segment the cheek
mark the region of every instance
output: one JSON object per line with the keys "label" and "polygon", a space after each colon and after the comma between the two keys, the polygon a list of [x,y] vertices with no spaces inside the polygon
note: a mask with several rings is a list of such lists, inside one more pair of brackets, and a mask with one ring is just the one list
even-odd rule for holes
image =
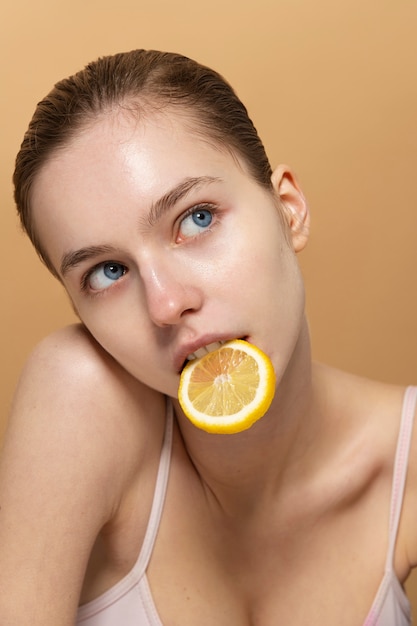
{"label": "cheek", "polygon": [[140,323],[139,317],[134,314],[126,315],[119,311],[117,315],[110,320],[111,316],[107,314],[99,319],[90,317],[86,324],[89,331],[105,351],[113,357],[115,361],[133,376],[150,387],[166,392],[165,388],[159,389],[159,383],[166,384],[161,375],[159,382],[157,373],[161,371],[161,365],[158,353],[152,346],[152,332]]}
{"label": "cheek", "polygon": [[103,293],[98,295],[83,297],[78,303],[76,299],[74,305],[82,322],[100,345],[117,360],[116,353],[125,351],[128,344],[129,346],[129,338],[134,330],[135,325],[141,327],[141,321],[139,311],[133,309],[133,303],[128,297],[119,297],[123,294],[107,294]]}
{"label": "cheek", "polygon": [[293,260],[293,253],[289,248],[280,229],[273,222],[269,228],[251,220],[245,229],[241,229],[225,236],[211,252],[206,264],[202,262],[201,275],[207,279],[207,283],[215,286],[215,294],[219,294],[228,299],[231,293],[240,299],[246,297],[262,297],[264,293],[283,289],[283,284],[287,275],[294,273],[290,270]]}

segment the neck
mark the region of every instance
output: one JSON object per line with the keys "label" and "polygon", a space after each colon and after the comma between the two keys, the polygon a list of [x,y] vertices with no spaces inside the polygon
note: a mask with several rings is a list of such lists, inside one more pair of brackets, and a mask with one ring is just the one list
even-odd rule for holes
{"label": "neck", "polygon": [[262,500],[262,493],[266,496],[279,488],[286,476],[297,466],[311,445],[311,441],[314,437],[312,368],[307,326],[305,326],[284,376],[278,385],[276,395],[267,414],[246,431],[232,435],[213,435],[197,429],[187,420],[176,402],[176,414],[186,450],[203,483],[225,510],[233,510],[250,507]]}

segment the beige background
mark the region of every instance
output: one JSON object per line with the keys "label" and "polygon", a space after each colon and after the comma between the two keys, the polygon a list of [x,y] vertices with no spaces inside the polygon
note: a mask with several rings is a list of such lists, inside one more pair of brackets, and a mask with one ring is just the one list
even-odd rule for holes
{"label": "beige background", "polygon": [[[295,167],[310,202],[313,216],[312,240],[301,259],[307,285],[308,307],[315,358],[372,377],[404,384],[417,382],[416,318],[417,296],[415,287],[417,216],[416,204],[417,108],[417,4],[415,0],[211,0],[210,4],[188,0],[36,0],[5,0],[0,11],[1,132],[0,293],[1,370],[0,434],[19,371],[30,348],[47,332],[74,319],[60,286],[44,270],[19,230],[15,217],[10,180],[14,157],[35,104],[55,82],[100,55],[140,47],[179,51],[217,68],[230,80],[245,101],[266,144],[273,164],[284,161]],[[417,576],[409,585],[417,615]]]}

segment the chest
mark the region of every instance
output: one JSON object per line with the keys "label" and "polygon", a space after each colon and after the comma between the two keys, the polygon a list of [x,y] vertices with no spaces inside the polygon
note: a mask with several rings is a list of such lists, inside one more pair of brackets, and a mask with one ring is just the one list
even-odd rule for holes
{"label": "chest", "polygon": [[383,577],[388,538],[387,531],[388,507],[384,518],[369,524],[369,511],[365,500],[361,507],[307,516],[303,519],[287,518],[278,514],[258,525],[247,525],[245,521],[217,524],[201,503],[194,502],[194,507],[189,508],[178,496],[173,502],[168,496],[164,516],[148,569],[148,578],[156,608],[164,625],[237,626],[275,626],[280,623],[290,626],[321,625],[360,626],[365,620]]}

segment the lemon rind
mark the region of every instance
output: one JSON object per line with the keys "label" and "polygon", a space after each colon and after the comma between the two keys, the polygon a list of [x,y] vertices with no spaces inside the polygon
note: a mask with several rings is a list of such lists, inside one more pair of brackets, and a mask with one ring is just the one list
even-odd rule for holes
{"label": "lemon rind", "polygon": [[191,375],[199,360],[189,362],[182,372],[178,394],[180,405],[187,418],[198,428],[213,434],[235,434],[248,429],[261,418],[265,415],[271,404],[275,393],[275,373],[271,362],[268,356],[255,346],[243,340],[233,340],[224,344],[220,349],[227,347],[238,348],[244,346],[244,350],[256,359],[260,370],[260,377],[263,382],[258,389],[254,399],[239,412],[224,416],[210,416],[197,410],[188,399],[188,394],[183,392],[188,386]]}

